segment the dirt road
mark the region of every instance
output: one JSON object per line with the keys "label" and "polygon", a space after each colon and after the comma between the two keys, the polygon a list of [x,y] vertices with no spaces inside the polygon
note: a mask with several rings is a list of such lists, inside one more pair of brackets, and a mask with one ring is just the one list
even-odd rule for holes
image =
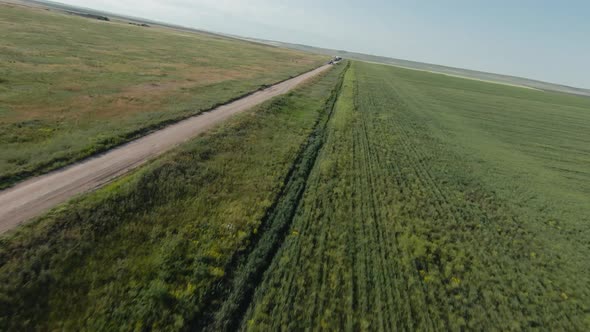
{"label": "dirt road", "polygon": [[312,71],[273,86],[218,108],[175,124],[114,149],[106,153],[43,176],[30,179],[4,191],[0,192],[0,234],[4,233],[29,219],[39,215],[56,205],[64,202],[76,195],[93,190],[104,185],[119,176],[141,165],[151,159],[196,136],[233,115],[247,110],[261,103],[291,90],[301,83],[331,67],[326,65]]}

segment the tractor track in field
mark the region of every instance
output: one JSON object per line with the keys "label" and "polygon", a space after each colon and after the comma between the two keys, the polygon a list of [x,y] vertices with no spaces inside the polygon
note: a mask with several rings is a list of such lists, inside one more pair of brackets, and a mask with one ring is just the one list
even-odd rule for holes
{"label": "tractor track in field", "polygon": [[290,91],[305,81],[329,69],[332,65],[325,65],[224,105],[169,126],[97,156],[38,177],[32,178],[0,192],[0,234],[7,232],[20,224],[45,212],[55,206],[68,200],[77,195],[94,190],[135,169],[148,161],[197,136],[234,115],[246,111],[259,104]]}
{"label": "tractor track in field", "polygon": [[297,158],[285,179],[283,188],[276,198],[274,203],[267,211],[259,230],[250,240],[250,244],[245,251],[237,254],[224,270],[228,272],[215,291],[210,294],[206,300],[208,310],[194,318],[191,324],[191,329],[209,331],[225,331],[238,330],[257,288],[260,284],[264,275],[284,241],[297,211],[308,183],[309,176],[317,161],[318,155],[323,148],[326,137],[326,130],[333,113],[342,85],[343,79],[348,67],[341,74],[340,78],[325,106],[325,113],[321,115],[307,141],[301,148]]}

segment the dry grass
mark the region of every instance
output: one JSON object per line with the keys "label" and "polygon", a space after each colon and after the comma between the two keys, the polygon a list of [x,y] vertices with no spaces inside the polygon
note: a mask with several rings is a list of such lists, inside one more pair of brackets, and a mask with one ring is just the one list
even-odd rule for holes
{"label": "dry grass", "polygon": [[116,22],[104,22],[43,10],[0,3],[0,30],[3,34],[0,49],[0,182],[0,188],[26,177],[55,168],[124,142],[164,123],[193,115],[236,97],[318,66],[323,61],[322,57],[203,34],[180,34],[176,31],[162,28],[144,28]]}

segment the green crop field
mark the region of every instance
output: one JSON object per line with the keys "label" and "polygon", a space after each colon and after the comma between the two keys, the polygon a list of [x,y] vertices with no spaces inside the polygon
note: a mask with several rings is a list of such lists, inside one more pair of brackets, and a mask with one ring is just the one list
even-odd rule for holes
{"label": "green crop field", "polygon": [[8,186],[21,179],[56,168],[120,144],[170,122],[191,116],[237,97],[311,69],[326,61],[323,57],[205,34],[191,33],[155,27],[148,28],[135,26],[122,22],[106,22],[53,12],[4,4],[0,3],[0,187]]}
{"label": "green crop field", "polygon": [[310,327],[344,330],[502,330],[588,330],[590,326],[590,209],[590,99],[483,83],[391,67],[356,63],[348,73],[328,130],[328,138],[309,179],[302,203],[293,221],[289,235],[266,272],[242,321],[242,328],[262,331],[283,329],[298,330]]}
{"label": "green crop field", "polygon": [[153,330],[172,331],[281,330],[442,331],[478,330],[509,331],[535,330],[580,331],[590,330],[590,125],[590,98],[514,87],[380,65],[356,62],[341,64],[306,85],[234,119],[222,127],[187,144],[100,191],[85,195],[0,238],[0,330]]}

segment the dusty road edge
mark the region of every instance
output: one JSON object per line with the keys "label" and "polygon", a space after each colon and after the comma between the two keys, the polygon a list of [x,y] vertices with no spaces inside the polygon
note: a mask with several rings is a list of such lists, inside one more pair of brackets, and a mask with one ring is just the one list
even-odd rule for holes
{"label": "dusty road edge", "polygon": [[97,189],[162,154],[210,129],[235,114],[246,111],[259,104],[290,91],[302,83],[329,69],[332,65],[325,65],[305,73],[211,110],[181,121],[115,148],[104,153],[38,177],[31,178],[12,187],[0,192],[0,235],[64,202],[77,195]]}
{"label": "dusty road edge", "polygon": [[[77,157],[67,157],[67,164],[56,167],[53,166],[53,162],[49,162],[48,164],[17,172],[13,174],[5,175],[0,175],[0,192],[11,188],[30,179],[38,177],[60,170],[70,167],[70,166],[96,157],[155,132],[177,123],[213,110],[249,96],[284,82],[316,70],[316,68],[303,71],[298,74],[270,84],[263,84],[258,88],[213,105],[210,108],[198,111],[193,114],[184,115],[152,124],[146,127],[139,128],[130,132],[124,134],[124,138],[120,142],[104,144],[95,148],[91,154]],[[0,0],[1,4],[5,0]]]}

